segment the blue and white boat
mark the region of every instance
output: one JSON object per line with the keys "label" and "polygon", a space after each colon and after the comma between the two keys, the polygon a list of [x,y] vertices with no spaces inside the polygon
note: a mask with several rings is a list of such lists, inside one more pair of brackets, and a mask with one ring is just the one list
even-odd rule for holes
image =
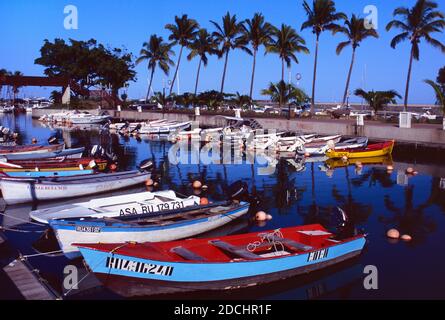
{"label": "blue and white boat", "polygon": [[84,146],[79,148],[67,149],[57,151],[37,152],[22,153],[18,153],[0,154],[0,161],[29,160],[45,159],[54,158],[80,158],[85,150]]}
{"label": "blue and white boat", "polygon": [[72,243],[112,243],[125,241],[142,242],[149,242],[169,241],[191,237],[220,227],[246,214],[249,208],[249,202],[240,202],[224,201],[207,205],[191,206],[175,210],[162,211],[158,213],[152,213],[140,215],[123,216],[112,218],[95,218],[73,219],[50,220],[49,224],[53,229],[60,247],[68,258],[74,258],[80,255],[78,247],[72,245]]}
{"label": "blue and white boat", "polygon": [[108,244],[97,243],[85,244],[73,244],[78,246],[87,264],[104,285],[119,294],[126,297],[200,290],[226,290],[254,286],[306,273],[327,267],[359,255],[362,251],[366,242],[364,234],[338,240],[320,224],[302,226],[286,228],[258,233],[250,233],[223,237],[154,243],[136,243],[132,242]]}
{"label": "blue and white boat", "polygon": [[94,171],[92,170],[60,170],[58,171],[13,171],[5,173],[5,176],[10,177],[34,178],[45,177],[57,177],[61,176],[62,177],[80,175],[85,175],[94,173]]}

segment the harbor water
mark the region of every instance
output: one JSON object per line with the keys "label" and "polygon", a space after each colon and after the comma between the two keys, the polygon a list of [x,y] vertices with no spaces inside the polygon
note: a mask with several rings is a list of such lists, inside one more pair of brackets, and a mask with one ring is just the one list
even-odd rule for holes
{"label": "harbor water", "polygon": [[[445,299],[444,258],[445,248],[445,158],[438,154],[427,155],[425,150],[405,146],[395,147],[392,158],[377,159],[360,167],[342,162],[323,162],[316,159],[298,160],[280,159],[273,164],[271,172],[265,175],[262,170],[266,165],[260,161],[236,163],[173,163],[169,154],[173,144],[162,137],[125,137],[97,127],[50,127],[27,115],[0,115],[0,124],[20,133],[23,144],[30,143],[33,138],[43,143],[54,133],[70,147],[101,145],[106,151],[118,155],[118,170],[134,170],[142,160],[151,159],[155,164],[155,174],[161,178],[157,190],[171,189],[185,195],[196,194],[214,200],[222,200],[229,185],[238,180],[246,182],[251,192],[261,200],[253,212],[263,210],[274,218],[260,225],[253,220],[251,215],[212,232],[211,236],[250,232],[261,232],[278,228],[313,223],[324,223],[331,220],[332,208],[339,207],[345,211],[353,228],[367,234],[367,244],[362,255],[349,261],[311,274],[248,289],[236,290],[229,294],[223,292],[195,293],[171,296],[153,296],[146,299],[206,299],[210,298],[259,299]],[[0,245],[0,257],[1,269],[15,258],[19,252],[25,256],[58,250],[56,241],[48,247],[50,234],[45,231],[45,227],[27,223],[30,210],[95,198],[91,197],[31,205],[6,206],[0,199],[3,214],[0,218],[8,242]],[[101,285],[87,270],[81,259],[71,261],[59,254],[29,256],[28,261],[57,293],[65,299],[121,299]],[[0,271],[0,299],[20,299],[20,295],[4,273]],[[79,271],[79,286],[68,293],[64,286],[66,265],[75,265]],[[366,266],[374,266],[377,271],[377,288],[366,289]],[[388,240],[385,232],[394,227],[412,237],[412,241]],[[208,186],[208,190],[198,193],[190,186],[194,180],[200,180]],[[114,195],[143,191],[147,187],[139,187],[110,193]],[[418,171],[418,175],[407,175],[404,170],[408,165]],[[387,173],[387,165],[394,165],[394,171]],[[95,197],[105,197],[111,194],[102,194]],[[189,159],[194,157],[192,150]]]}

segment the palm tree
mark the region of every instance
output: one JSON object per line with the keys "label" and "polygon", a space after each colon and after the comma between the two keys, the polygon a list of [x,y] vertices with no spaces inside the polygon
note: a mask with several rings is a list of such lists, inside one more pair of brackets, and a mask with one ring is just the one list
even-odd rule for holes
{"label": "palm tree", "polygon": [[333,0],[313,0],[312,9],[306,1],[304,1],[303,6],[308,18],[302,25],[301,30],[308,28],[312,28],[312,32],[316,35],[316,44],[314,65],[312,89],[311,104],[311,113],[314,113],[315,97],[315,89],[317,66],[319,39],[321,33],[326,30],[330,30],[332,31],[339,28],[339,24],[334,23],[340,19],[346,20],[347,18],[345,14],[340,12],[336,12],[335,4]]}
{"label": "palm tree", "polygon": [[306,101],[308,98],[306,94],[303,90],[298,88],[291,84],[286,84],[283,80],[277,83],[270,83],[268,88],[261,91],[261,94],[270,96],[271,100],[274,102],[279,102],[281,107],[282,104],[286,104],[293,101],[300,104]]}
{"label": "palm tree", "polygon": [[242,95],[238,92],[236,92],[236,94],[232,100],[233,103],[239,108],[244,108],[250,106],[252,102],[252,99],[247,95]]}
{"label": "palm tree", "polygon": [[148,68],[151,72],[150,80],[145,102],[148,100],[156,67],[157,65],[167,76],[171,66],[174,66],[174,62],[169,57],[174,56],[174,52],[171,50],[172,44],[168,44],[163,42],[163,38],[155,35],[152,35],[149,40],[149,42],[144,42],[143,47],[140,52],[140,57],[136,60],[136,64],[140,63],[147,60],[148,62]]}
{"label": "palm tree", "polygon": [[187,18],[189,16],[185,14],[181,17],[175,16],[175,24],[168,24],[164,27],[171,32],[169,39],[174,45],[178,44],[181,46],[177,64],[176,63],[176,68],[170,89],[170,94],[171,94],[177,75],[181,60],[182,54],[184,47],[188,47],[192,42],[195,38],[197,33],[198,33],[199,25],[196,20]]}
{"label": "palm tree", "polygon": [[218,54],[217,44],[211,35],[207,31],[206,29],[200,29],[195,40],[190,44],[189,49],[191,50],[187,58],[190,62],[194,57],[199,56],[200,60],[199,61],[194,93],[196,97],[197,91],[199,78],[201,66],[202,63],[207,67],[208,61],[207,53],[208,55]]}
{"label": "palm tree", "polygon": [[444,114],[445,116],[445,92],[442,90],[440,85],[435,82],[431,80],[424,80],[424,82],[431,86],[435,92],[436,96],[436,104],[440,105],[442,108]]}
{"label": "palm tree", "polygon": [[357,89],[354,91],[354,95],[361,97],[366,100],[369,105],[374,111],[376,113],[384,107],[382,106],[392,103],[396,103],[396,97],[401,98],[400,94],[394,90],[382,91],[366,91],[362,89]]}
{"label": "palm tree", "polygon": [[281,81],[284,82],[284,78],[285,62],[288,68],[290,68],[292,60],[293,61],[298,64],[298,60],[295,54],[296,52],[300,52],[309,53],[308,49],[305,45],[305,40],[290,26],[282,24],[280,29],[274,29],[274,38],[272,42],[266,48],[266,53],[274,53],[278,54],[282,62],[282,74]]}
{"label": "palm tree", "polygon": [[[21,86],[16,86],[18,85],[14,86],[13,87],[13,104],[14,106],[15,102],[17,96],[19,92],[19,88],[23,87]],[[19,77],[23,76],[23,73],[19,71],[14,71],[16,72],[9,72],[8,75],[11,76]]]}
{"label": "palm tree", "polygon": [[236,15],[231,16],[228,11],[225,16],[222,17],[222,25],[220,25],[214,21],[209,21],[214,25],[216,29],[212,34],[215,39],[221,46],[219,53],[219,57],[225,56],[225,61],[221,84],[221,88],[220,92],[223,93],[224,91],[224,86],[229,54],[230,50],[241,49],[251,54],[250,50],[246,46],[246,40],[241,34],[243,30],[243,22],[237,22]]}
{"label": "palm tree", "polygon": [[345,20],[344,26],[334,29],[334,33],[343,33],[347,38],[347,40],[339,43],[336,50],[338,56],[344,48],[350,45],[352,46],[352,55],[351,62],[347,78],[342,104],[344,105],[346,101],[348,93],[350,80],[355,59],[355,55],[356,49],[360,44],[363,40],[369,37],[373,37],[378,38],[378,34],[376,30],[372,28],[365,28],[365,20],[362,18],[357,18],[354,13],[349,20]]}
{"label": "palm tree", "polygon": [[445,46],[438,40],[433,38],[431,34],[435,32],[442,32],[445,26],[444,14],[435,10],[438,5],[434,1],[426,0],[417,0],[416,4],[411,9],[404,7],[400,7],[394,10],[393,15],[394,17],[401,16],[401,20],[392,20],[387,24],[386,29],[388,31],[394,27],[402,30],[402,32],[394,37],[391,42],[391,47],[394,48],[401,42],[405,40],[409,40],[411,44],[411,48],[404,100],[404,109],[407,110],[409,87],[413,59],[419,60],[419,44],[422,38],[428,43],[434,47],[441,49],[445,54]]}
{"label": "palm tree", "polygon": [[269,23],[265,22],[264,16],[260,13],[255,13],[253,19],[246,19],[243,25],[243,31],[245,39],[252,46],[253,52],[253,63],[251,81],[249,97],[252,99],[253,93],[254,80],[256,63],[256,57],[258,50],[260,46],[267,46],[272,40],[272,35],[274,31],[274,27]]}

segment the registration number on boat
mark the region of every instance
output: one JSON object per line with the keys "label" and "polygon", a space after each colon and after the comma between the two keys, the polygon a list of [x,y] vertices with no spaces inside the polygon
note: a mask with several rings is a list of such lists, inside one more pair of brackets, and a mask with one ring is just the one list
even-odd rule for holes
{"label": "registration number on boat", "polygon": [[133,272],[148,274],[160,275],[167,276],[171,276],[173,272],[174,267],[147,263],[132,261],[124,259],[112,257],[107,257],[106,268],[114,269]]}
{"label": "registration number on boat", "polygon": [[88,226],[76,226],[75,231],[77,232],[94,233],[99,233],[101,232],[101,228],[100,227]]}
{"label": "registration number on boat", "polygon": [[157,212],[171,210],[181,209],[185,207],[183,202],[181,201],[171,201],[173,202],[162,203],[154,205],[142,205],[138,208],[134,207],[124,208],[120,210],[120,216],[131,215],[143,214],[147,214]]}
{"label": "registration number on boat", "polygon": [[327,257],[328,255],[328,248],[326,248],[321,250],[320,250],[309,253],[307,261],[314,261],[322,259]]}

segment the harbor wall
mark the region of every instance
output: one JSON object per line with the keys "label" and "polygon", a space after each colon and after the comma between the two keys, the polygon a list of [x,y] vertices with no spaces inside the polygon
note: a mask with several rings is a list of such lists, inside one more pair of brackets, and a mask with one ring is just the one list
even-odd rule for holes
{"label": "harbor wall", "polygon": [[[408,129],[400,128],[394,124],[369,121],[365,121],[365,126],[357,126],[355,120],[313,119],[295,119],[289,120],[282,118],[272,118],[256,117],[255,120],[266,129],[275,129],[278,131],[295,131],[304,133],[337,134],[352,136],[363,135],[375,140],[383,140],[394,139],[399,142],[431,146],[436,146],[445,148],[445,133],[441,125],[429,124],[417,124]],[[207,127],[217,127],[224,126],[225,122],[225,118],[212,115],[201,115],[196,118],[193,114],[185,113],[172,113],[150,112],[124,111],[106,110],[117,120],[141,121],[152,120],[164,118],[170,121],[199,121],[200,126]],[[55,109],[34,109],[32,117],[37,118],[44,115],[63,111]],[[101,110],[84,110],[96,114]]]}

